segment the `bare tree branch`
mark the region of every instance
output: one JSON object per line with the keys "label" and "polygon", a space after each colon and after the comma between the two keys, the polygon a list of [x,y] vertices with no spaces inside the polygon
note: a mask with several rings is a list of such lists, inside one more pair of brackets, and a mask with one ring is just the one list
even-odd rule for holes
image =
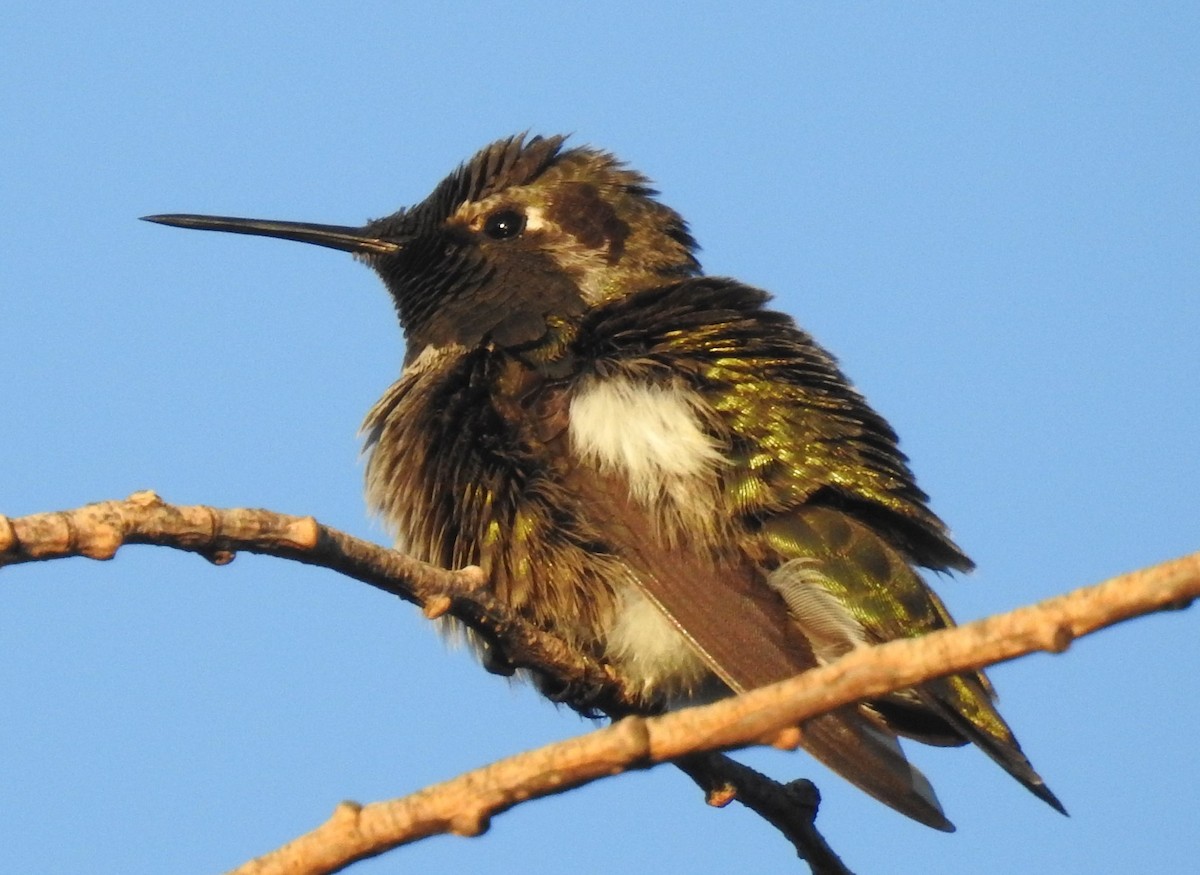
{"label": "bare tree branch", "polygon": [[527,798],[559,792],[608,774],[678,759],[700,749],[723,749],[764,742],[800,741],[789,729],[805,719],[845,704],[955,672],[977,668],[1039,650],[1061,652],[1077,637],[1151,611],[1178,608],[1200,595],[1200,554],[1194,554],[1007,613],[917,638],[857,650],[837,662],[772,686],[710,705],[650,718],[631,717],[591,734],[513,757],[402,799],[355,808],[340,807],[329,822],[297,840],[234,871],[238,875],[264,875],[289,872],[323,873],[436,832],[475,834],[487,825],[488,817]]}
{"label": "bare tree branch", "polygon": [[[799,746],[802,721],[849,703],[875,697],[943,675],[979,668],[1035,651],[1062,652],[1079,636],[1142,614],[1185,606],[1200,595],[1200,554],[1193,554],[998,616],[924,636],[856,650],[836,662],[776,685],[710,705],[647,718],[628,716],[608,728],[507,759],[401,799],[362,806],[344,802],[324,826],[234,871],[238,873],[329,873],[359,860],[436,833],[474,835],[486,830],[491,817],[527,799],[553,794],[604,776],[673,760],[695,778],[713,802],[728,801],[730,792],[784,832],[817,874],[847,872],[811,828],[816,797],[804,797],[804,784],[786,788],[765,779],[770,790],[754,804],[753,771],[705,753],[763,743],[789,748]],[[201,553],[216,562],[228,562],[238,549],[275,555],[332,568],[422,605],[429,614],[452,612],[518,655],[512,661],[572,682],[580,677],[616,685],[609,707],[621,714],[624,691],[605,667],[583,659],[546,634],[524,628],[481,590],[477,571],[444,572],[321,526],[313,520],[255,511],[168,506],[151,493],[139,493],[126,502],[106,502],[71,511],[0,521],[0,565],[75,555],[110,558],[122,543],[157,543]]]}

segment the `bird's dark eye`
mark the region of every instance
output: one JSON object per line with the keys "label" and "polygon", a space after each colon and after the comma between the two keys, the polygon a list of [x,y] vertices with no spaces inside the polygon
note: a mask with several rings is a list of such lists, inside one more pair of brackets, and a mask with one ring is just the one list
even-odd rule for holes
{"label": "bird's dark eye", "polygon": [[503,209],[489,215],[485,221],[483,228],[484,233],[491,238],[497,240],[511,239],[521,234],[525,227],[525,216],[521,212],[511,209]]}

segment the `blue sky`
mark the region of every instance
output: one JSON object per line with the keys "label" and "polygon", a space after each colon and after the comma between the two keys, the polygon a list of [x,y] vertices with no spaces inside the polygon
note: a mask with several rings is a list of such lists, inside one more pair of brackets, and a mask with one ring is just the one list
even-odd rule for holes
{"label": "blue sky", "polygon": [[[846,371],[899,431],[921,482],[980,570],[938,586],[960,620],[1000,611],[1200,547],[1195,495],[1200,481],[1200,300],[1200,16],[1191,4],[739,4],[457,4],[454,9],[280,4],[47,4],[9,10],[0,38],[4,232],[0,239],[0,371],[5,375],[0,512],[18,516],[156,488],[167,500],[299,512],[378,541],[386,537],[363,509],[357,423],[397,374],[404,349],[388,299],[373,275],[339,253],[275,241],[190,233],[136,222],[147,212],[205,212],[354,224],[414,201],[479,146],[515,131],[561,132],[613,150],[657,180],[664,199],[692,222],[707,270],[762,286],[840,358]],[[331,574],[247,555],[219,570],[192,556],[132,547],[108,564],[80,559],[0,570],[0,872],[209,873],[224,870],[321,822],[339,799],[386,799],[520,750],[587,730],[588,724],[479,669],[465,653],[448,650],[414,609]],[[975,751],[911,749],[960,829],[950,837],[907,822],[797,754],[753,753],[749,761],[781,777],[812,776],[823,790],[822,830],[858,873],[1188,871],[1195,865],[1199,639],[1196,611],[1149,618],[1081,642],[1061,657],[1038,656],[994,669],[1004,711],[1034,762],[1073,815],[1060,818]],[[440,838],[350,871],[797,871],[787,845],[746,812],[708,810],[682,775],[667,769],[618,778],[502,816],[482,840]]]}

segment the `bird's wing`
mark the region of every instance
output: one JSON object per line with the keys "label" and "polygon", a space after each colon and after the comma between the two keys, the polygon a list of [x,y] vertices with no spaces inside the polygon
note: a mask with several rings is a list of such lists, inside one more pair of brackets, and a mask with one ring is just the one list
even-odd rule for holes
{"label": "bird's wing", "polygon": [[[707,426],[725,447],[721,513],[741,525],[743,549],[775,594],[789,601],[783,621],[768,608],[761,577],[743,576],[736,598],[753,608],[737,608],[747,617],[758,611],[746,634],[771,628],[770,656],[760,653],[751,660],[761,666],[781,658],[794,674],[856,646],[922,634],[952,623],[942,604],[911,567],[969,570],[972,565],[928,506],[889,425],[854,390],[828,354],[786,316],[766,309],[766,294],[726,279],[697,278],[618,302],[594,316],[584,332],[596,346],[587,354],[598,359],[609,355],[627,369],[641,368],[648,379],[665,370],[694,389],[710,417]],[[1061,806],[1030,765],[992,703],[992,690],[984,674],[968,672],[890,697],[863,711],[884,727],[936,744],[975,743],[1036,794],[1061,811]],[[732,598],[728,581],[715,586],[694,573],[686,580],[674,572],[687,563],[680,557],[672,567],[642,573],[658,603],[688,631],[728,616]],[[709,664],[741,665],[752,679],[756,669],[739,661],[735,641],[714,628],[706,638]]]}
{"label": "bird's wing", "polygon": [[[790,619],[783,599],[765,583],[762,571],[738,550],[713,553],[714,544],[700,537],[694,542],[664,531],[662,520],[635,497],[636,492],[620,473],[602,471],[577,463],[563,472],[565,487],[587,510],[591,530],[599,543],[627,569],[626,578],[672,623],[713,673],[733,692],[750,690],[792,677],[817,665],[811,648]],[[802,745],[825,764],[879,800],[922,823],[946,831],[953,831],[927,779],[907,761],[894,735],[850,706],[803,722]],[[626,421],[624,427],[637,430],[638,424]]]}

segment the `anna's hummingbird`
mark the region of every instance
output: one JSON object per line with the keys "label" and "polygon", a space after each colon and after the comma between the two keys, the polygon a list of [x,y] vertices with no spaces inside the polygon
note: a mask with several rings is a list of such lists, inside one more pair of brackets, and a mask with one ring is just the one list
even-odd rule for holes
{"label": "anna's hummingbird", "polygon": [[[753,689],[807,671],[860,646],[920,635],[954,622],[914,567],[966,571],[972,567],[916,484],[893,430],[848,382],[831,356],[787,316],[768,307],[769,295],[731,279],[703,276],[685,220],[658,201],[647,179],[602,150],[564,147],[564,137],[514,137],[491,144],[453,172],[418,205],[357,227],[185,215],[146,217],[161,224],[285,238],[352,252],[380,275],[391,294],[408,344],[403,373],[365,419],[368,496],[410,554],[443,567],[481,566],[492,592],[523,618],[609,664],[639,689],[647,710]],[[880,800],[930,827],[953,830],[926,778],[905,760],[897,735],[941,746],[975,743],[1037,796],[1063,811],[994,707],[992,685],[980,671],[934,681],[805,722],[802,742],[813,755]]]}

